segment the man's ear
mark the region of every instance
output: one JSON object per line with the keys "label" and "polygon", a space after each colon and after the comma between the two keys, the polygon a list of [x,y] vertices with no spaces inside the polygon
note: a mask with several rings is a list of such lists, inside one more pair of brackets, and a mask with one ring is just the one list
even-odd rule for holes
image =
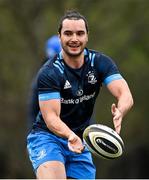
{"label": "man's ear", "polygon": [[60,39],[61,35],[58,31],[58,36]]}
{"label": "man's ear", "polygon": [[88,38],[87,36],[87,41],[88,43],[89,35],[89,30],[87,33]]}

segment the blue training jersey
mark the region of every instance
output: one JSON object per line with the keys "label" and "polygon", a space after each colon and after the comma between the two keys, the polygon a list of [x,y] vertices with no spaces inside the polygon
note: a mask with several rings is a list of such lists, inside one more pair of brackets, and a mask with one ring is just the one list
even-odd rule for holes
{"label": "blue training jersey", "polygon": [[[68,66],[64,61],[61,52],[54,58],[48,61],[43,65],[38,74],[37,79],[38,95],[39,101],[44,101],[52,99],[60,99],[61,103],[61,108],[60,117],[63,122],[71,129],[77,134],[81,136],[84,129],[90,124],[90,120],[92,115],[95,102],[100,90],[102,84],[108,85],[112,80],[122,79],[122,78],[116,65],[111,58],[99,52],[92,50],[84,49],[84,63],[82,67],[78,69],[74,69]],[[40,128],[49,131],[46,125],[42,116],[40,110],[33,127],[35,128]]]}

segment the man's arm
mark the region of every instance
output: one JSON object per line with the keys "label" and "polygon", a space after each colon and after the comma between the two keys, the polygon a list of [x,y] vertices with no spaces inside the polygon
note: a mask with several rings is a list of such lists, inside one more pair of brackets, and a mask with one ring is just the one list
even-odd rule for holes
{"label": "man's arm", "polygon": [[60,100],[58,99],[50,99],[52,100],[40,101],[39,100],[39,104],[41,112],[46,124],[50,131],[51,131],[55,134],[61,137],[69,139],[68,140],[68,146],[70,150],[75,152],[77,153],[81,153],[81,152],[84,148],[84,147],[80,138],[60,119],[60,108],[61,110],[60,104]]}
{"label": "man's arm", "polygon": [[123,79],[118,79],[120,80],[115,80],[109,83],[107,86],[108,89],[117,100],[117,104],[112,103],[111,110],[113,117],[113,121],[115,129],[118,134],[120,133],[122,120],[123,118],[126,114],[131,108],[133,105],[133,99],[129,88],[127,82]]}

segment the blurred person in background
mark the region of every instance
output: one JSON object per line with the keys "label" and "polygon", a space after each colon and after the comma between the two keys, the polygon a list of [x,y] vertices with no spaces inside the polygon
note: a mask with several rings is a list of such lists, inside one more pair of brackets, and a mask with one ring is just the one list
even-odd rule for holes
{"label": "blurred person in background", "polygon": [[[36,77],[34,77],[31,84],[31,89],[29,95],[27,109],[28,109],[27,126],[27,132],[29,132],[31,130],[32,126],[36,119],[36,117],[39,111],[39,108],[38,93],[36,81]],[[42,63],[42,65],[49,59],[51,59],[57,54],[61,51],[61,47],[60,40],[58,36],[59,35],[54,35],[52,36],[46,41],[45,46],[45,58]]]}
{"label": "blurred person in background", "polygon": [[90,120],[93,112],[95,102],[103,83],[115,98],[116,102],[111,105],[111,110],[114,127],[117,133],[120,133],[122,120],[133,105],[133,99],[127,83],[120,73],[117,66],[111,58],[102,53],[86,48],[88,40],[88,24],[86,18],[77,11],[69,11],[61,18],[58,30],[62,48],[62,51],[43,65],[37,75],[37,82],[39,102],[40,109],[32,130],[27,138],[27,145],[29,156],[37,178],[42,179],[64,179],[68,178],[77,179],[95,179],[96,169],[93,163],[92,156],[88,149],[84,145],[82,135],[85,128],[90,124]]}

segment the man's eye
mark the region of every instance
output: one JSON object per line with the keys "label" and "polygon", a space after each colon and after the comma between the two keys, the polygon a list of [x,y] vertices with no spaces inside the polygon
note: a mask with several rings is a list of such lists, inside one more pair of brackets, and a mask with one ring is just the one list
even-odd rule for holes
{"label": "man's eye", "polygon": [[73,34],[70,32],[65,32],[64,34],[68,36],[71,36]]}
{"label": "man's eye", "polygon": [[77,34],[80,36],[84,35],[86,33],[83,31],[79,31]]}

